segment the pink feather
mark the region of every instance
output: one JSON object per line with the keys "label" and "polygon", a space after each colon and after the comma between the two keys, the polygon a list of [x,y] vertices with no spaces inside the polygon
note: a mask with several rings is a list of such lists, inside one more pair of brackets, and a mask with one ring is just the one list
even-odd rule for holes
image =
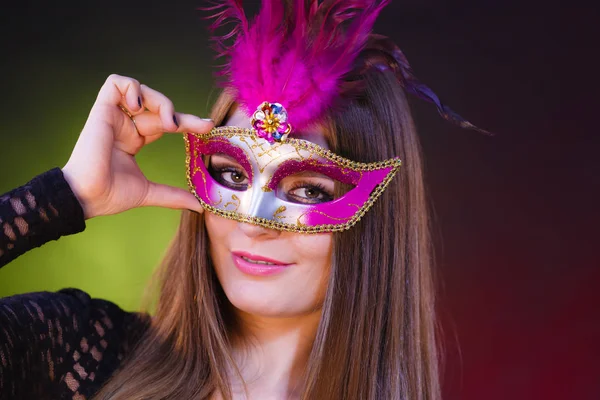
{"label": "pink feather", "polygon": [[[205,9],[213,12],[210,29],[219,55],[227,57],[229,62],[219,72],[225,79],[224,86],[234,90],[238,102],[250,116],[263,101],[280,103],[288,110],[289,120],[295,130],[301,130],[317,122],[334,103],[339,96],[341,84],[345,75],[351,71],[356,58],[365,45],[377,17],[390,0],[324,0],[319,4],[319,0],[262,0],[260,13],[249,23],[239,0],[215,0],[213,6]],[[215,31],[229,24],[236,24],[226,35],[216,36]],[[228,47],[224,42],[233,42]]]}

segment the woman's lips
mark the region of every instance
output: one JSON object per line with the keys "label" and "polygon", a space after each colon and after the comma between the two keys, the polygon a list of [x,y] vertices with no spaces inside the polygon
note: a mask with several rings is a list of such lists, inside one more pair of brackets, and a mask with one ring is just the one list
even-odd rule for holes
{"label": "woman's lips", "polygon": [[275,274],[283,270],[293,264],[286,263],[276,260],[252,254],[246,252],[234,251],[232,254],[233,261],[237,268],[241,270],[244,273],[256,276],[266,276]]}

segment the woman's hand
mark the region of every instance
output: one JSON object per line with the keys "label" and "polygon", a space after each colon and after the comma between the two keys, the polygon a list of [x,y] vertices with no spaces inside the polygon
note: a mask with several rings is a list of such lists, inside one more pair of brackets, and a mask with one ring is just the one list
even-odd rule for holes
{"label": "woman's hand", "polygon": [[[86,219],[102,215],[116,214],[136,207],[147,206],[156,206],[179,209],[188,209],[203,212],[197,199],[187,190],[151,182],[143,175],[136,162],[135,156],[143,146],[160,138],[164,132],[181,132],[208,133],[213,127],[213,122],[192,115],[175,112],[173,104],[166,96],[140,83],[134,79],[117,75],[110,75],[101,89],[69,160],[62,170],[66,179],[82,206]],[[128,110],[135,120],[135,124],[120,107],[121,106]]]}

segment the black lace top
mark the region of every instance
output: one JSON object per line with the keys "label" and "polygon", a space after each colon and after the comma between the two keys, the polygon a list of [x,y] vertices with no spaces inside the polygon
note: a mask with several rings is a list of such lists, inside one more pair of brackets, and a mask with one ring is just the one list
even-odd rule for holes
{"label": "black lace top", "polygon": [[[148,319],[141,314],[125,312],[116,305],[108,301],[92,298],[85,292],[75,289],[64,289],[56,293],[45,292],[20,295],[0,299],[0,399],[88,399],[94,394],[119,366],[120,362],[146,329]],[[83,210],[64,178],[60,169],[56,168],[37,177],[27,184],[0,197],[0,267],[27,251],[62,236],[83,231],[85,227]]]}

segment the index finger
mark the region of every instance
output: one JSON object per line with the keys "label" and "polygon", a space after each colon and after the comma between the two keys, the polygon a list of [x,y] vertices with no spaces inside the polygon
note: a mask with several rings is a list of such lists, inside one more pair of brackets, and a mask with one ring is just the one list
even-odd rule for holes
{"label": "index finger", "polygon": [[[191,114],[179,113],[175,113],[179,125],[175,133],[185,133],[189,132],[201,134],[208,134],[214,126],[214,122],[210,119],[204,119]],[[138,126],[144,126],[144,130],[145,144],[153,142],[157,140],[162,136],[164,131],[161,124],[159,116],[155,114],[148,114],[150,113],[136,116],[136,119]]]}
{"label": "index finger", "polygon": [[197,116],[191,114],[179,113],[175,113],[177,118],[179,122],[179,126],[176,132],[184,133],[189,132],[201,134],[206,134],[210,132],[214,127],[214,121],[211,119],[201,118]]}

